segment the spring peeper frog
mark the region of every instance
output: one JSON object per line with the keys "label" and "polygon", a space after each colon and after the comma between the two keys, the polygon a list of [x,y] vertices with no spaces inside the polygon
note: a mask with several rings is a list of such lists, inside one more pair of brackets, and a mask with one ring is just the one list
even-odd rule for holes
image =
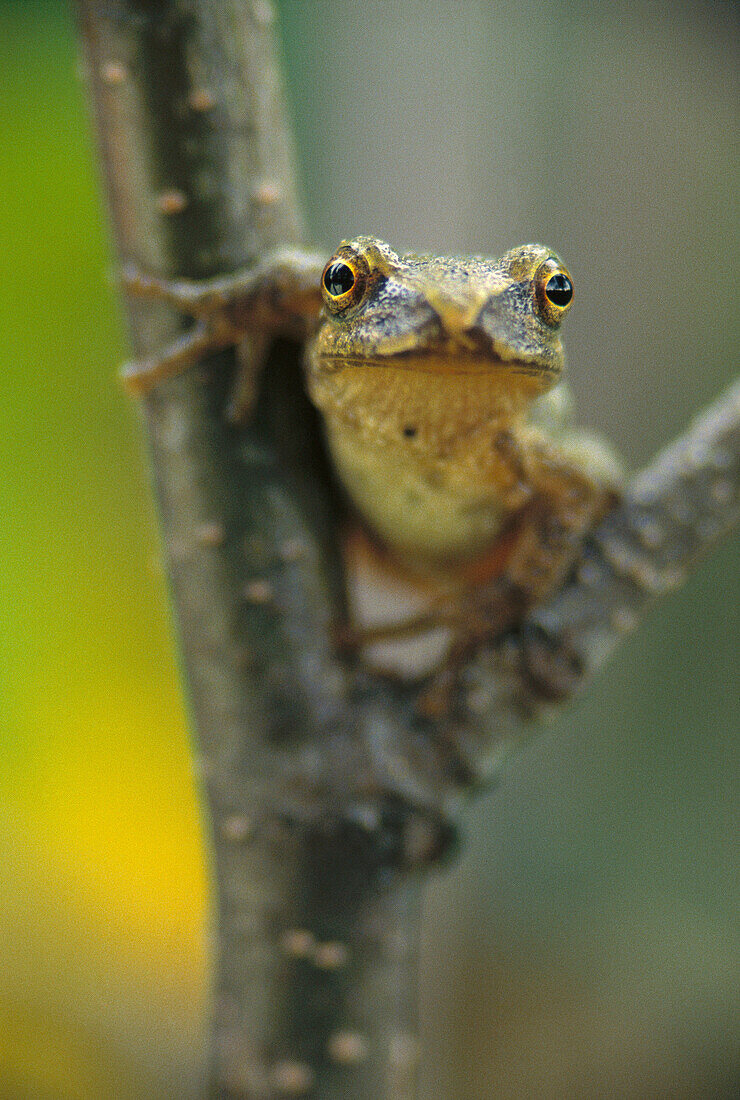
{"label": "spring peeper frog", "polygon": [[206,284],[163,283],[134,274],[127,279],[130,292],[166,300],[198,319],[194,329],[156,360],[127,368],[130,388],[142,391],[163,377],[178,372],[207,351],[246,339],[252,362],[243,371],[240,404],[249,404],[263,341],[279,331],[314,331],[306,352],[307,390],[323,417],[329,448],[342,485],[368,529],[404,570],[432,588],[423,615],[365,635],[365,639],[402,635],[442,621],[453,628],[453,650],[495,635],[515,623],[525,610],[556,588],[575,559],[581,538],[616,501],[617,464],[602,442],[569,427],[569,402],[561,380],[565,358],[559,329],[574,296],[571,276],[555,252],[539,244],[514,248],[498,260],[399,255],[375,237],[360,237],[343,243],[321,271],[314,256],[298,253],[276,256],[256,272]]}

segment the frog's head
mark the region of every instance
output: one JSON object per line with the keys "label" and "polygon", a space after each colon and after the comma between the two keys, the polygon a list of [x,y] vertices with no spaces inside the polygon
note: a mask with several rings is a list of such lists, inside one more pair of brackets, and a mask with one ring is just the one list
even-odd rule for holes
{"label": "frog's head", "polygon": [[542,245],[526,245],[508,252],[500,260],[444,258],[396,254],[385,244],[372,237],[360,237],[343,242],[327,264],[322,277],[324,317],[313,352],[327,365],[395,364],[436,373],[488,373],[502,377],[518,376],[531,392],[541,392],[553,386],[562,371],[564,358],[559,329],[573,294],[571,277],[556,254]]}

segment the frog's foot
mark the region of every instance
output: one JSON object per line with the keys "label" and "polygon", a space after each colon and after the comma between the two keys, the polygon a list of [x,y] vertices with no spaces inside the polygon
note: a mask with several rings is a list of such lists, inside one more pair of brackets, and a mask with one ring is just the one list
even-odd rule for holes
{"label": "frog's foot", "polygon": [[238,271],[231,275],[204,280],[166,279],[148,274],[132,263],[126,263],[121,270],[121,286],[126,294],[136,299],[161,302],[184,314],[198,318],[207,317],[230,306],[235,301],[255,291],[255,274],[250,271]]}
{"label": "frog's foot", "polygon": [[204,356],[231,346],[245,345],[240,357],[240,377],[229,415],[232,420],[242,419],[253,403],[259,375],[270,343],[278,334],[304,340],[314,325],[321,304],[319,285],[321,261],[315,254],[296,251],[282,251],[271,254],[255,267],[202,281],[170,280],[148,275],[131,263],[122,269],[121,280],[124,291],[133,298],[163,303],[182,314],[196,319],[194,327],[153,358],[128,364],[123,371],[124,384],[134,393],[144,394],[161,381],[179,374]]}
{"label": "frog's foot", "polygon": [[129,393],[141,396],[147,393],[158,383],[181,373],[204,356],[225,346],[205,324],[197,323],[193,328],[166,346],[159,355],[146,359],[132,361],[121,367],[121,378],[124,386]]}
{"label": "frog's foot", "polygon": [[321,307],[320,279],[324,264],[319,254],[297,250],[277,250],[254,266],[204,280],[168,279],[154,276],[144,272],[134,263],[124,265],[121,272],[121,287],[131,297],[167,304],[177,311],[196,318],[211,318],[218,314],[228,317],[233,327],[247,329],[257,322],[304,336],[313,327]]}
{"label": "frog's foot", "polygon": [[153,357],[128,363],[121,370],[122,383],[131,394],[144,395],[159,383],[181,373],[205,356],[235,344],[242,336],[242,330],[229,321],[224,311],[237,295],[244,292],[248,276],[243,272],[230,277],[199,282],[183,280],[167,280],[146,274],[133,264],[126,264],[122,270],[121,281],[124,291],[133,298],[161,302],[184,314],[197,318],[192,328],[169,344]]}

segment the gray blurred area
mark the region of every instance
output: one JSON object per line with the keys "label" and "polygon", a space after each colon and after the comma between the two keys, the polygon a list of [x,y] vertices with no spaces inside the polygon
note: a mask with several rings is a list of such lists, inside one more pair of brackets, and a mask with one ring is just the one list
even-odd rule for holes
{"label": "gray blurred area", "polygon": [[[332,248],[343,236],[372,232],[402,249],[493,254],[524,241],[542,240],[558,250],[573,273],[577,293],[566,331],[570,375],[583,421],[609,434],[632,467],[638,467],[737,373],[738,9],[734,4],[552,4],[467,2],[282,0],[279,10],[310,239]],[[538,736],[513,762],[500,789],[477,797],[468,814],[463,857],[434,885],[425,917],[422,998],[425,1100],[731,1097],[740,1060],[737,1008],[740,953],[737,918],[738,542],[722,549],[627,642],[585,699]]]}

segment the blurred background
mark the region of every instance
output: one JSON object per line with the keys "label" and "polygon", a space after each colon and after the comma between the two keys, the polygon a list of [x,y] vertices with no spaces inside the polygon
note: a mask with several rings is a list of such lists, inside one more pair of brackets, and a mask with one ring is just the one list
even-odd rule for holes
{"label": "blurred background", "polygon": [[[69,9],[40,2],[0,3],[1,194],[0,391],[0,1093],[3,1100],[196,1099],[203,1061],[206,972],[204,856],[137,415],[117,386],[114,366],[126,356]],[[540,239],[559,250],[574,275],[576,296],[566,333],[571,377],[583,421],[607,433],[636,468],[728,382],[737,369],[738,7],[730,3],[617,5],[465,2],[286,0],[278,4],[310,239],[332,249],[341,237],[371,232],[404,249],[497,254],[513,244]],[[515,757],[501,786],[470,805],[462,858],[434,881],[425,912],[422,987],[423,1099],[731,1097],[740,1060],[737,829],[738,724],[738,539],[723,545],[620,651],[587,696]]]}

